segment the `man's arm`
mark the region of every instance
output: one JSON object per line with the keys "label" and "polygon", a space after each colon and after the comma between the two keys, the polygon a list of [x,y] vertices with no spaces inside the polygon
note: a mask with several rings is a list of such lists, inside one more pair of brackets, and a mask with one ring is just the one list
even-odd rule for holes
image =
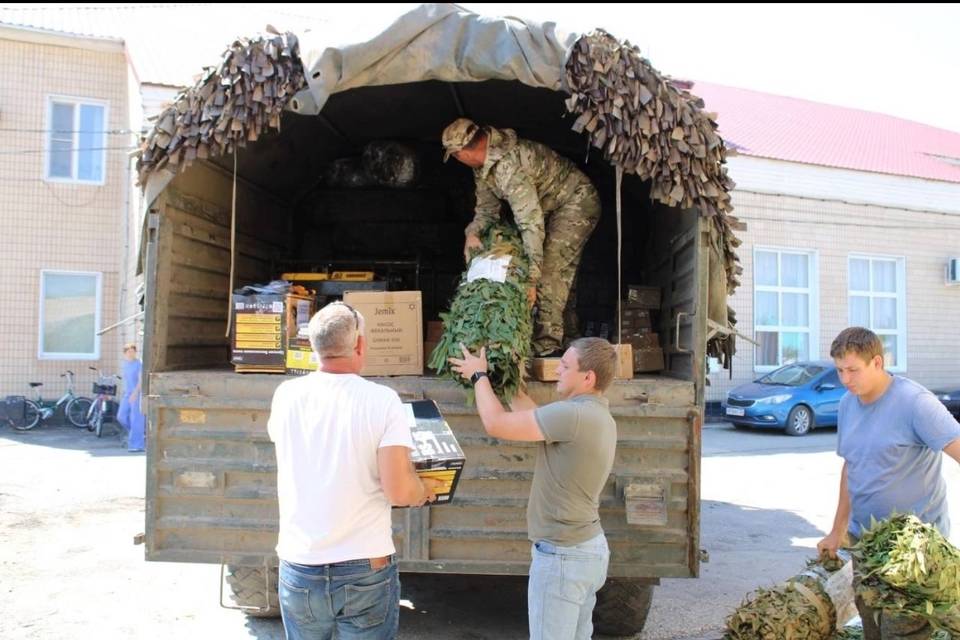
{"label": "man's arm", "polygon": [[836,553],[842,543],[849,526],[851,511],[851,506],[848,488],[847,473],[847,463],[844,461],[841,476],[838,505],[832,529],[830,533],[818,543],[817,547],[819,555],[825,552],[832,558],[836,558]]}
{"label": "man's arm", "polygon": [[533,410],[539,407],[536,403],[525,391],[521,389],[516,394],[510,404],[511,410],[515,412],[527,410]]}
{"label": "man's arm", "polygon": [[378,449],[378,465],[382,487],[390,503],[395,506],[421,506],[436,499],[435,491],[441,483],[433,479],[422,479],[417,476],[410,458],[410,449],[404,446],[385,446]]}
{"label": "man's arm", "polygon": [[499,220],[502,204],[490,188],[484,181],[477,179],[475,182],[475,214],[473,219],[470,224],[465,228],[465,236],[476,236],[492,223]]}
{"label": "man's arm", "polygon": [[[517,441],[541,441],[545,439],[536,420],[533,409],[527,409],[519,411],[508,411],[504,409],[493,390],[488,377],[483,377],[474,386],[477,408],[486,432],[490,435],[501,439]],[[465,379],[469,380],[474,373],[481,371],[487,372],[487,365],[485,348],[481,349],[479,356],[473,356],[462,343],[461,348],[464,355],[463,359],[450,358],[451,368]]]}
{"label": "man's arm", "polygon": [[955,439],[944,447],[943,451],[952,458],[960,464],[960,438]]}

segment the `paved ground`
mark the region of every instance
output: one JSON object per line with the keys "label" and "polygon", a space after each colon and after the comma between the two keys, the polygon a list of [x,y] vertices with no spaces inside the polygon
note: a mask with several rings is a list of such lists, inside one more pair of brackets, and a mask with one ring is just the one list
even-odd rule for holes
{"label": "paved ground", "polygon": [[[144,638],[148,639],[195,638],[280,640],[284,634],[276,620],[254,620],[217,606],[219,570],[215,566],[143,562],[143,547],[133,545],[133,536],[143,530],[144,455],[127,453],[117,438],[97,438],[72,428],[43,426],[27,434],[0,429],[0,590],[0,639]],[[751,589],[791,576],[800,568],[833,518],[840,465],[833,452],[835,437],[833,429],[794,439],[778,433],[740,432],[723,423],[705,428],[702,486],[702,545],[711,557],[697,580],[667,580],[657,589],[650,618],[641,640],[717,638],[724,619]],[[405,576],[402,640],[470,639],[475,640],[506,640],[526,638],[524,579]],[[954,513],[960,513],[960,468],[951,461],[945,463]]]}

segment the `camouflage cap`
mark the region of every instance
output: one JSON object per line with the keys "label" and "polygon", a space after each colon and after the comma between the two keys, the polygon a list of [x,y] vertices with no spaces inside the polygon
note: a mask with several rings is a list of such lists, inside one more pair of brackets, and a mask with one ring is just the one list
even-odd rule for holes
{"label": "camouflage cap", "polygon": [[470,143],[478,131],[480,127],[471,120],[467,118],[459,118],[446,127],[442,134],[441,142],[444,148],[443,161],[445,162],[449,159],[450,155],[462,149]]}

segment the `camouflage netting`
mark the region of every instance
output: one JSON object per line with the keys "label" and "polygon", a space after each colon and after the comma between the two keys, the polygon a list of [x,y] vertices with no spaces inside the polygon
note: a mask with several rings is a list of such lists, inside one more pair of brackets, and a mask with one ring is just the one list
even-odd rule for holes
{"label": "camouflage netting", "polygon": [[450,377],[466,389],[468,402],[474,402],[473,385],[451,370],[448,361],[449,357],[463,358],[461,343],[474,353],[485,347],[490,381],[497,396],[506,404],[510,402],[522,385],[524,366],[530,354],[533,329],[526,294],[528,267],[519,236],[512,227],[493,223],[480,234],[484,250],[472,252],[471,258],[494,258],[511,257],[504,283],[482,278],[468,281],[469,266],[463,275],[448,312],[439,314],[445,331],[429,359],[428,366],[442,376]]}
{"label": "camouflage netting", "polygon": [[[578,132],[585,132],[591,144],[601,150],[610,163],[651,182],[651,198],[671,207],[698,208],[701,214],[711,219],[714,228],[711,264],[721,263],[725,272],[727,294],[733,294],[742,272],[735,250],[740,243],[733,231],[741,226],[733,215],[729,192],[735,186],[726,171],[727,149],[717,132],[716,115],[705,112],[703,100],[691,95],[682,85],[658,73],[633,45],[616,39],[601,29],[578,39],[566,64],[566,79],[571,95],[566,104],[569,111],[579,115],[572,128]],[[722,296],[712,295],[708,317],[723,325],[734,326],[735,318]],[[709,355],[720,358],[726,366],[733,351],[733,341],[720,337],[708,345]]]}
{"label": "camouflage netting", "polygon": [[853,551],[862,580],[857,593],[868,606],[898,614],[914,616],[927,620],[934,629],[960,637],[960,551],[942,536],[936,527],[922,522],[914,515],[898,515],[876,524],[864,533]]}
{"label": "camouflage netting", "polygon": [[[728,151],[716,131],[715,115],[703,112],[703,101],[685,90],[689,86],[659,74],[635,47],[600,30],[568,41],[557,41],[542,26],[522,24],[503,18],[503,28],[515,35],[503,38],[496,21],[480,18],[453,5],[425,5],[399,18],[386,32],[365,43],[353,43],[348,47],[322,46],[325,80],[324,95],[369,83],[384,84],[432,79],[460,82],[490,78],[507,79],[511,72],[528,84],[558,90],[562,74],[569,94],[567,109],[578,116],[574,125],[612,164],[651,183],[651,198],[666,205],[685,208],[695,207],[712,222],[708,317],[722,326],[733,326],[736,320],[725,299],[737,287],[741,270],[735,251],[739,243],[733,232],[741,226],[731,214],[730,191],[734,186],[724,167]],[[234,41],[217,67],[208,67],[195,85],[180,93],[142,140],[137,165],[140,184],[146,185],[151,174],[165,168],[176,174],[193,160],[227,155],[271,129],[280,130],[281,113],[297,93],[308,89],[297,36],[289,33]],[[707,352],[729,366],[734,347],[733,338],[720,335],[709,343]],[[495,61],[507,59],[515,66],[492,66]],[[437,47],[437,38],[448,40],[449,47]],[[556,60],[565,59],[558,70]]]}
{"label": "camouflage netting", "polygon": [[227,155],[253,141],[269,129],[280,130],[281,114],[288,101],[306,85],[296,36],[290,33],[236,40],[224,53],[220,66],[206,68],[195,86],[180,92],[172,104],[157,117],[155,126],[142,138],[137,163],[139,183],[144,185],[150,173],[168,167],[182,171],[194,160]]}
{"label": "camouflage netting", "polygon": [[845,563],[834,561],[819,562],[811,561],[805,571],[770,589],[759,589],[727,619],[724,640],[832,640],[837,626],[837,606],[829,594],[828,584],[832,578],[847,581],[848,599],[847,606],[841,607],[845,617],[849,617],[852,594],[849,590],[850,575],[848,567],[845,575],[837,573],[843,569]]}

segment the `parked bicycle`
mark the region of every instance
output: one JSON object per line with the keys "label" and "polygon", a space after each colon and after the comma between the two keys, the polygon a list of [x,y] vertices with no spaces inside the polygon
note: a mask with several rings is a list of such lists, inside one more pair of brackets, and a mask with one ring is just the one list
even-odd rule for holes
{"label": "parked bicycle", "polygon": [[54,401],[43,399],[40,388],[44,385],[40,382],[30,382],[29,386],[36,391],[36,400],[26,399],[24,409],[24,419],[22,423],[15,422],[11,423],[17,430],[29,430],[50,419],[62,408],[63,412],[69,423],[78,428],[87,427],[87,416],[93,403],[90,398],[76,395],[73,390],[73,385],[75,374],[68,370],[61,374],[61,378],[67,378],[67,390],[58,400]]}
{"label": "parked bicycle", "polygon": [[87,429],[94,432],[98,438],[102,436],[103,425],[107,422],[116,421],[117,409],[117,403],[111,399],[117,394],[117,386],[120,376],[103,374],[95,367],[88,367],[97,373],[99,379],[93,385],[93,391],[96,396],[89,409],[86,422]]}

